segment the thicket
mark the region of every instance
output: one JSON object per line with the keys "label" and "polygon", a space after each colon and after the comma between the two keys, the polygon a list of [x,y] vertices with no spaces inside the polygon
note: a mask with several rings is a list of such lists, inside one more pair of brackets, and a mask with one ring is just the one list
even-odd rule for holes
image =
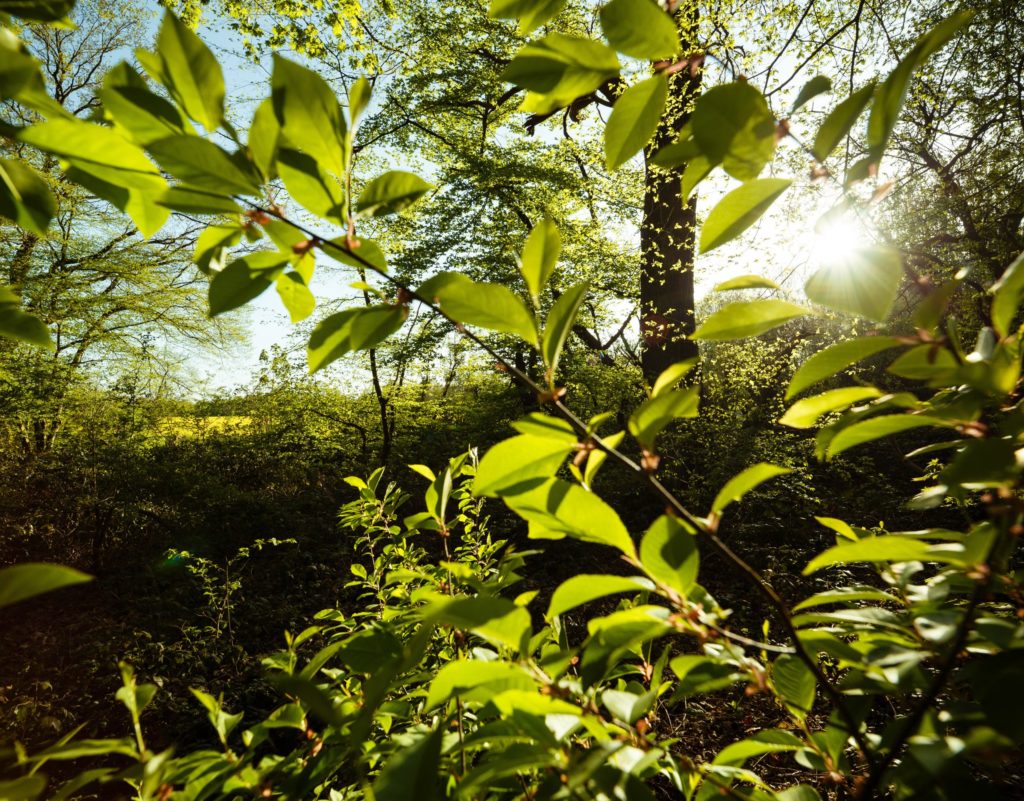
{"label": "thicket", "polygon": [[[149,236],[174,212],[209,221],[195,249],[213,315],[239,308],[273,286],[296,321],[311,314],[314,261],[328,256],[354,269],[365,301],[322,318],[310,336],[306,355],[314,372],[354,351],[373,351],[404,325],[414,303],[447,321],[519,383],[516,392],[489,381],[438,399],[414,390],[352,398],[297,386],[229,403],[238,431],[204,431],[202,410],[85,396],[77,419],[63,393],[58,415],[29,415],[6,434],[32,456],[4,466],[4,503],[17,504],[37,481],[54,502],[13,511],[18,564],[0,570],[0,606],[88,580],[70,568],[20,560],[39,547],[94,562],[135,545],[138,515],[208,535],[221,513],[222,551],[204,555],[183,536],[163,556],[194,588],[177,654],[154,654],[136,642],[136,663],[205,679],[189,689],[213,736],[170,742],[150,711],[163,683],[174,698],[176,675],[143,677],[125,660],[116,696],[131,727],[127,736],[66,733],[48,747],[3,746],[7,770],[0,794],[13,800],[129,793],[136,798],[585,798],[952,798],[1013,792],[1021,732],[1021,590],[1014,552],[1021,529],[1020,308],[1024,299],[1024,259],[1014,260],[994,283],[963,270],[928,280],[891,244],[863,248],[855,270],[825,266],[806,281],[807,306],[778,296],[775,281],[752,274],[721,283],[718,293],[747,293],[714,309],[685,339],[690,357],[644,378],[568,362],[589,282],[556,287],[562,239],[552,219],[536,222],[521,249],[515,283],[480,282],[456,272],[438,272],[415,284],[389,269],[384,250],[360,233],[364,219],[401,213],[434,188],[412,173],[390,171],[362,184],[356,175],[355,129],[372,96],[369,81],[353,82],[345,109],[320,75],[276,56],[270,92],[244,137],[226,118],[221,67],[198,36],[168,12],[154,50],[136,54],[149,79],[123,64],[104,80],[104,123],[79,120],[46,91],[38,65],[8,26],[0,40],[4,94],[36,115],[7,134],[62,165],[63,179],[119,207]],[[794,182],[759,176],[792,133],[751,83],[739,79],[702,92],[669,142],[655,136],[670,104],[670,76],[702,68],[685,46],[691,18],[644,0],[614,0],[599,13],[604,41],[552,33],[522,48],[503,75],[528,91],[527,109],[544,118],[620,77],[619,53],[653,63],[654,74],[620,90],[603,137],[610,170],[657,139],[652,159],[691,187],[718,169],[741,181],[709,213],[699,235],[703,253],[744,234]],[[816,128],[809,153],[844,190],[843,207],[861,214],[885,192],[870,188],[917,70],[972,20],[960,12],[924,32],[887,76],[849,95]],[[358,497],[342,504],[339,525],[350,546],[345,586],[307,570],[334,558],[317,509],[310,509],[308,541],[279,530],[302,520],[295,473],[333,488],[355,453],[364,462],[374,446],[358,429],[369,415],[386,466],[344,478]],[[3,160],[2,212],[33,237],[46,237],[55,201],[29,156]],[[251,622],[286,612],[285,648],[254,664],[234,628],[243,603]],[[806,354],[803,324],[826,311],[850,313],[882,326]],[[61,348],[47,324],[3,290],[0,331],[27,346]],[[913,478],[879,466],[892,436],[926,466],[907,510],[896,511]],[[829,539],[810,560],[787,536],[809,506]],[[559,13],[559,4],[525,2],[492,7],[532,30]],[[865,153],[842,170],[832,154],[867,111]],[[309,585],[333,585],[339,602],[300,624]],[[58,3],[0,6],[31,21],[58,22],[70,7]],[[730,723],[692,739],[689,728],[716,703],[736,711]],[[509,418],[516,435],[454,457],[451,431],[493,442]],[[737,507],[757,498],[758,505],[742,541],[731,536]],[[65,503],[63,470],[80,471],[92,484]],[[917,293],[912,312],[887,322],[905,281]],[[313,223],[281,206],[265,189],[279,181]],[[132,564],[125,579],[160,590],[159,577]],[[452,422],[443,409],[471,407],[474,393],[490,405]],[[816,77],[800,91],[792,111],[830,85]],[[708,567],[737,577],[721,593]],[[855,487],[855,497],[823,497],[832,486]],[[260,601],[291,597],[295,615]],[[863,460],[835,458],[872,444]],[[979,279],[966,314],[953,314]],[[269,249],[234,250],[244,238]],[[252,691],[230,697],[217,684]],[[894,515],[870,525],[875,508]],[[219,477],[218,463],[244,473]],[[767,428],[776,419],[796,434]]]}

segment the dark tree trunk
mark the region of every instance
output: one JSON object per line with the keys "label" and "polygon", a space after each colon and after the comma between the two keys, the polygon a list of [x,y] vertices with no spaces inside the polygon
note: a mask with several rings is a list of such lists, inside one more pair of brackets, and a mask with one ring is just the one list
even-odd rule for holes
{"label": "dark tree trunk", "polygon": [[[641,248],[642,260],[640,294],[642,351],[641,359],[644,375],[650,383],[670,364],[698,355],[697,343],[688,338],[695,329],[694,275],[696,231],[696,201],[694,196],[685,204],[681,198],[680,183],[685,167],[668,170],[655,167],[650,159],[658,149],[675,141],[688,118],[701,84],[701,71],[684,69],[669,78],[669,97],[658,131],[646,151],[644,209],[641,227]],[[690,0],[679,13],[679,27],[685,44],[696,27],[697,4]],[[691,49],[684,44],[684,55]]]}

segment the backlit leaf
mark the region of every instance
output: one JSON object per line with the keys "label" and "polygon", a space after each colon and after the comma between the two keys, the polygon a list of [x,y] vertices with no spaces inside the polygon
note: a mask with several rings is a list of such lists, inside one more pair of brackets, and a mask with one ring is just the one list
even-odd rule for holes
{"label": "backlit leaf", "polygon": [[693,336],[694,339],[725,340],[755,336],[770,330],[797,317],[813,314],[810,310],[790,302],[776,299],[732,302],[714,313],[698,327]]}
{"label": "backlit leaf", "polygon": [[[656,75],[628,88],[617,98],[611,115],[605,127],[605,153],[607,170],[615,170],[643,148],[652,138],[658,126],[668,95],[668,79],[662,75]],[[636,0],[646,4],[651,0]]]}
{"label": "backlit leaf", "polygon": [[679,53],[681,48],[675,24],[670,16],[652,0],[612,0],[600,10],[600,20],[603,33],[611,46],[620,52],[636,58],[652,61],[669,58]]}
{"label": "backlit leaf", "polygon": [[766,463],[760,463],[747,468],[737,475],[730,479],[717,495],[712,505],[712,513],[721,513],[729,504],[739,501],[745,495],[769,479],[792,472],[790,468],[785,468]]}
{"label": "backlit leaf", "polygon": [[396,213],[406,208],[433,189],[433,186],[414,174],[400,171],[390,171],[370,181],[363,189],[356,203],[356,208],[361,214],[369,216],[381,216]]}
{"label": "backlit leaf", "polygon": [[40,563],[24,563],[0,569],[0,608],[7,606],[32,597],[64,587],[91,581],[92,577],[77,570],[60,565]]}
{"label": "backlit leaf", "polygon": [[897,250],[884,247],[874,247],[852,252],[838,262],[827,264],[808,279],[805,286],[805,293],[810,300],[834,310],[852,313],[880,322],[888,317],[897,294],[903,273],[902,258]]}
{"label": "backlit leaf", "polygon": [[327,317],[318,324],[312,333],[307,348],[307,353],[310,371],[314,372],[353,351],[373,348],[400,328],[408,315],[408,308],[403,305],[378,305],[373,306],[350,308]]}
{"label": "backlit leaf", "polygon": [[885,350],[898,346],[900,342],[896,337],[886,336],[866,336],[832,345],[809,357],[800,367],[791,379],[785,398],[791,398],[816,383],[832,376],[852,365]]}
{"label": "backlit leaf", "polygon": [[757,221],[792,183],[789,179],[766,178],[748,181],[730,192],[716,204],[709,213],[701,229],[700,250],[705,253],[737,237]]}

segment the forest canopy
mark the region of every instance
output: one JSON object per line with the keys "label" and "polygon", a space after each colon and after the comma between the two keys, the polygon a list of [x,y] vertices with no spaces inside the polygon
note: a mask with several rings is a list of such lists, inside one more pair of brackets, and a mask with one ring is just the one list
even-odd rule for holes
{"label": "forest canopy", "polygon": [[443,3],[187,0],[162,8],[136,0],[0,0],[0,251],[0,652],[0,799],[577,799],[582,801],[1024,798],[1024,594],[1016,542],[1024,528],[1021,352],[1024,318],[1023,10],[1016,2],[643,0],[499,0]]}

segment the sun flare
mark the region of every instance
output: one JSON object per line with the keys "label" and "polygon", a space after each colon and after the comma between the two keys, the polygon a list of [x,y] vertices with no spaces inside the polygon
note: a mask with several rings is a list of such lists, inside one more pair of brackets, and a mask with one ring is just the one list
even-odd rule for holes
{"label": "sun flare", "polygon": [[823,223],[815,233],[812,242],[812,258],[817,266],[828,266],[848,264],[856,253],[871,244],[869,234],[859,221],[850,216],[841,216]]}

